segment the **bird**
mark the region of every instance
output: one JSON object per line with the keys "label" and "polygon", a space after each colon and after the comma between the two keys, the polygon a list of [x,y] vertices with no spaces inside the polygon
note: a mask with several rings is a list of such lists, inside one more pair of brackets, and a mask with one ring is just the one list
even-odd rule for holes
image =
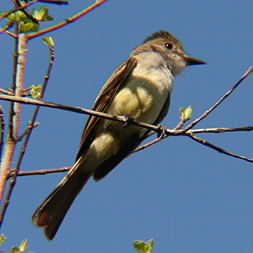
{"label": "bird", "polygon": [[[169,108],[174,78],[187,66],[207,63],[199,59],[194,58],[186,54],[181,42],[173,35],[167,31],[162,30],[151,34],[138,46],[132,50],[128,58],[120,65],[114,71],[102,87],[97,96],[93,106],[93,110],[106,113],[113,115],[122,115],[134,120],[156,125],[160,123],[168,112]],[[79,148],[74,165],[49,195],[38,207],[33,214],[32,219],[32,223],[43,229],[47,239],[52,240],[56,234],[66,214],[76,197],[87,182],[91,178],[98,181],[105,177],[111,171],[137,147],[149,134],[150,130],[131,124],[124,125],[119,122],[94,116],[90,116],[87,121],[82,134]]]}

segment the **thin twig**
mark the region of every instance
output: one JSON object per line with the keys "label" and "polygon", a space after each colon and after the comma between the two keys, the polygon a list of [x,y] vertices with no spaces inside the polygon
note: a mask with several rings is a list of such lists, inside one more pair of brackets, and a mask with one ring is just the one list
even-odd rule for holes
{"label": "thin twig", "polygon": [[[121,122],[126,123],[126,122],[141,126],[154,131],[159,132],[160,128],[159,126],[155,126],[141,122],[133,122],[135,121],[128,122],[126,118],[121,116],[114,116],[103,113],[81,108],[79,107],[74,107],[44,102],[26,98],[24,99],[18,98],[11,96],[0,96],[0,99],[19,102],[24,103],[39,105],[47,107],[51,107],[70,111],[74,111],[80,113],[84,113],[105,118],[107,119],[116,120]],[[192,133],[199,133],[203,132],[208,133],[214,133],[238,131],[252,131],[251,125],[246,127],[232,128],[214,128],[204,129],[186,130],[188,129],[177,130],[165,129],[165,135],[161,138],[156,139],[151,141],[149,145],[156,143],[162,139],[167,137],[169,135],[182,135],[193,136]],[[216,150],[220,152],[226,153],[231,156],[248,161],[252,162],[252,159],[243,156],[228,152],[221,148],[210,143],[206,141],[201,141],[201,138],[195,136],[191,138],[197,138],[199,142],[200,143]],[[245,74],[241,78],[232,89],[223,96],[221,101],[218,101],[218,105],[216,103],[214,107],[211,108],[209,113],[217,107],[231,92],[249,75],[252,70],[251,66]],[[177,126],[177,128],[181,128],[185,122],[180,122]]]}
{"label": "thin twig", "polygon": [[[160,135],[156,138],[142,145],[141,145],[134,149],[135,150],[131,153],[133,153],[143,150],[157,143],[171,135],[171,134],[168,133],[168,130],[171,131],[169,130],[171,129],[167,129],[163,126],[160,127],[163,129],[163,134]],[[176,126],[173,130],[174,131],[180,130],[183,126],[187,120],[185,120],[181,118],[177,125]],[[181,130],[180,132],[182,132]]]}
{"label": "thin twig", "polygon": [[0,34],[3,33],[1,34],[6,34],[10,36],[15,39],[17,38],[17,35],[11,32],[7,31],[4,29],[0,29]]}
{"label": "thin twig", "polygon": [[176,126],[175,129],[176,130],[182,129],[184,125],[188,120],[184,120],[182,117]]}
{"label": "thin twig", "polygon": [[[229,128],[217,128],[201,129],[189,130],[185,133],[181,131],[182,135],[187,136],[202,144],[207,146],[218,151],[233,157],[248,161],[249,162],[253,162],[253,159],[245,157],[245,156],[235,154],[224,150],[224,149],[210,143],[203,139],[193,135],[193,133],[220,133],[238,131],[252,131],[253,127],[251,126],[245,126],[247,127]],[[27,171],[22,171],[18,173],[18,176],[42,175],[44,175],[52,173],[67,172],[72,167],[62,167],[64,168],[48,169],[35,170]],[[162,136],[164,137],[159,137],[143,145],[136,148],[132,153],[134,153],[138,151],[140,151],[158,142],[157,140],[160,139],[160,140],[165,138],[169,136]],[[15,170],[11,170],[9,177],[13,174]]]}
{"label": "thin twig", "polygon": [[4,129],[5,131],[4,116],[2,107],[0,104],[0,157],[2,157],[2,153],[4,142]]}
{"label": "thin twig", "polygon": [[45,34],[49,32],[51,32],[59,29],[71,23],[72,23],[80,18],[85,15],[92,11],[106,2],[108,0],[100,0],[102,1],[97,1],[93,4],[91,5],[87,8],[69,18],[68,18],[62,22],[59,23],[55,25],[37,32],[33,33],[28,35],[28,39],[32,39]]}
{"label": "thin twig", "polygon": [[39,124],[40,123],[36,122],[33,124],[30,122],[29,122],[26,128],[22,134],[17,138],[19,139],[16,139],[16,142],[18,142],[22,141],[24,137],[28,135],[31,130],[29,129],[33,129],[39,126]]}
{"label": "thin twig", "polygon": [[195,141],[205,146],[210,147],[210,148],[215,150],[226,155],[231,156],[235,158],[237,158],[251,163],[253,162],[253,158],[249,158],[245,156],[236,154],[231,152],[229,152],[222,148],[211,143],[204,139],[191,134],[188,134],[186,135]]}
{"label": "thin twig", "polygon": [[[89,114],[89,115],[101,117],[106,119],[115,120],[123,123],[134,124],[144,128],[158,132],[160,131],[160,126],[153,125],[142,122],[133,121],[133,120],[129,121],[123,116],[118,116],[100,112],[80,107],[60,104],[39,100],[28,98],[24,98],[12,96],[4,95],[0,95],[0,100],[4,100],[26,104],[39,105],[39,106],[52,108],[69,111],[84,114]],[[214,128],[198,129],[194,129],[186,131],[186,129],[176,129],[178,128],[173,129],[165,128],[165,134],[174,136],[179,135],[191,134],[200,133],[218,133],[225,132],[248,131],[253,131],[253,126],[241,126],[243,127],[229,128]]]}
{"label": "thin twig", "polygon": [[[148,123],[134,121],[132,120],[128,122],[124,116],[118,116],[100,112],[80,107],[60,104],[39,100],[28,98],[24,98],[13,96],[4,95],[0,95],[0,100],[4,100],[26,104],[39,105],[39,106],[53,108],[63,110],[70,111],[83,114],[87,114],[100,117],[107,119],[114,120],[124,123],[139,125],[140,126],[156,132],[159,132],[160,127],[155,125],[147,124]],[[253,126],[241,126],[243,127],[229,128],[217,128],[195,129],[190,130],[182,129],[176,129],[178,128],[172,129],[166,128],[165,130],[166,134],[173,135],[182,135],[190,133],[194,134],[197,133],[220,133],[225,132],[248,131],[253,131]]]}
{"label": "thin twig", "polygon": [[39,2],[46,3],[54,4],[61,5],[66,5],[70,2],[62,0],[61,0],[38,0]]}
{"label": "thin twig", "polygon": [[[26,131],[28,133],[26,133],[24,142],[20,149],[21,151],[18,157],[16,166],[17,174],[20,168],[21,164],[21,163],[27,147],[32,131],[36,125],[36,120],[39,112],[40,106],[37,106],[34,111],[32,117],[31,121],[28,124]],[[55,61],[55,52],[54,47],[50,47],[49,50],[49,62],[48,67],[46,73],[44,77],[44,81],[42,85],[42,88],[40,97],[43,98],[46,90],[51,73],[53,65]]]}
{"label": "thin twig", "polygon": [[0,16],[0,20],[4,18],[9,16],[11,14],[19,10],[23,10],[28,7],[37,2],[38,2],[38,0],[34,0],[30,2],[22,5],[21,7],[21,5],[14,8],[9,11],[4,13],[1,15]]}
{"label": "thin twig", "polygon": [[[12,85],[11,90],[15,96],[16,92],[17,74],[18,65],[18,63],[19,51],[18,53],[19,47],[19,38],[18,40],[19,33],[19,29],[17,23],[16,26],[16,30],[17,38],[15,39],[13,57],[13,63]],[[14,110],[15,103],[11,103],[10,105],[9,116],[8,133],[13,140],[14,140],[14,124],[15,108]]]}
{"label": "thin twig", "polygon": [[[239,155],[228,152],[221,148],[209,143],[205,140],[193,135],[193,134],[198,133],[223,133],[228,132],[249,131],[253,131],[253,126],[243,126],[245,127],[229,128],[215,128],[199,129],[189,130],[186,132],[180,131],[181,134],[184,135],[188,136],[204,145],[208,143],[210,148],[214,148],[214,149],[219,151],[220,152],[221,150],[227,152],[229,155],[232,154],[232,156],[237,158],[252,162],[252,159]],[[23,171],[18,173],[18,176],[41,175],[43,175],[51,173],[66,172],[72,167],[63,167],[65,168],[49,169],[36,170],[28,171]],[[136,148],[132,153],[134,153],[138,151],[140,151],[156,143],[169,136],[170,135],[160,135],[160,136],[154,139],[147,143]],[[176,125],[179,127],[184,122],[180,121],[180,124]],[[12,169],[11,174],[15,171],[13,170]],[[172,130],[176,130],[176,127],[175,129]],[[155,134],[154,131],[153,134]]]}
{"label": "thin twig", "polygon": [[[53,173],[60,173],[69,171],[72,168],[70,167],[62,167],[64,168],[48,169],[35,170],[27,171],[19,171],[17,175],[19,176],[23,176],[40,175],[45,175]],[[14,169],[10,171],[9,177],[10,177],[14,174],[16,170]]]}
{"label": "thin twig", "polygon": [[244,80],[253,72],[253,65],[251,65],[242,75],[240,78],[231,89],[230,89],[221,97],[217,100],[214,105],[213,105],[206,111],[197,118],[190,123],[186,128],[186,130],[192,129],[194,126],[205,118],[213,111],[227,98],[231,95],[242,82]]}
{"label": "thin twig", "polygon": [[7,95],[14,95],[12,91],[7,90],[0,88],[0,93]]}
{"label": "thin twig", "polygon": [[[5,214],[7,210],[10,201],[11,195],[14,189],[16,182],[18,173],[19,173],[24,156],[33,130],[34,128],[36,119],[39,112],[40,106],[37,106],[33,113],[31,121],[28,123],[28,127],[26,129],[26,134],[24,138],[24,141],[20,148],[20,152],[18,156],[16,164],[15,171],[12,175],[10,183],[7,192],[6,191],[6,196],[4,204],[0,214],[1,220],[1,222],[3,222]],[[49,48],[49,61],[48,68],[44,77],[44,81],[43,83],[40,97],[42,98],[44,96],[48,83],[49,79],[55,59],[55,51],[53,46],[52,46],[50,47]]]}
{"label": "thin twig", "polygon": [[168,135],[164,135],[163,137],[162,135],[146,143],[135,148],[131,153],[133,153],[141,151],[159,142],[163,139],[167,137],[168,137]]}
{"label": "thin twig", "polygon": [[[0,100],[13,101],[20,103],[27,104],[39,105],[40,106],[58,109],[63,110],[70,111],[83,114],[90,114],[88,115],[97,116],[106,119],[114,120],[126,124],[130,124],[137,125],[144,128],[158,132],[160,131],[160,126],[157,126],[142,122],[138,122],[131,119],[129,120],[127,117],[123,116],[118,116],[92,110],[83,108],[82,107],[72,106],[43,101],[29,98],[25,98],[13,96],[4,95],[0,95]],[[167,131],[170,133],[171,129],[166,129],[166,133]]]}
{"label": "thin twig", "polygon": [[217,133],[234,132],[251,131],[253,131],[253,126],[241,126],[243,127],[227,128],[213,128],[197,129],[189,130],[185,133],[197,134],[195,133]]}
{"label": "thin twig", "polygon": [[9,22],[4,26],[3,25],[2,29],[0,29],[0,34],[3,33],[1,34],[6,34],[14,38],[17,38],[17,35],[8,31],[6,31],[14,25],[14,22]]}

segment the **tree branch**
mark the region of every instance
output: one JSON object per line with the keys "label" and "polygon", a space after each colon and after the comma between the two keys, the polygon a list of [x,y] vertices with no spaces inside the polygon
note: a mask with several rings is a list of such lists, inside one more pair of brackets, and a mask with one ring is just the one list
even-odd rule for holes
{"label": "tree branch", "polygon": [[249,131],[253,131],[253,126],[241,126],[243,127],[227,128],[212,128],[198,129],[194,129],[186,131],[186,133],[196,134],[197,133],[217,133],[234,132],[240,132]]}
{"label": "tree branch", "polygon": [[226,155],[231,156],[235,158],[237,158],[251,163],[253,162],[253,158],[249,158],[245,156],[236,154],[231,152],[229,152],[222,148],[211,143],[204,139],[191,134],[188,134],[186,135],[195,141],[205,146],[209,147],[214,150],[215,150],[220,153],[222,153]]}
{"label": "tree branch", "polygon": [[0,157],[2,157],[2,153],[4,142],[4,133],[5,127],[3,113],[2,106],[0,106]]}
{"label": "tree branch", "polygon": [[[26,104],[40,105],[38,106],[53,108],[68,111],[70,111],[83,114],[88,114],[93,116],[97,116],[103,118],[113,120],[124,123],[125,124],[132,124],[152,130],[158,132],[160,131],[160,126],[157,126],[142,122],[138,122],[128,118],[124,116],[118,116],[92,110],[79,107],[66,105],[53,103],[54,102],[47,102],[45,101],[28,98],[16,97],[17,96],[0,95],[0,100],[3,100],[16,102]],[[166,131],[168,130],[170,132],[169,128]]]}
{"label": "tree branch", "polygon": [[[20,148],[20,152],[17,161],[15,170],[10,173],[7,174],[11,175],[11,179],[4,203],[4,204],[0,213],[0,224],[3,222],[6,211],[8,207],[12,192],[13,192],[16,182],[17,176],[21,167],[21,164],[27,148],[32,132],[34,128],[36,119],[39,112],[40,106],[37,106],[33,113],[31,121],[29,122],[27,127],[25,131],[26,135],[25,136],[24,141]],[[49,61],[48,68],[44,77],[44,80],[40,96],[41,98],[44,96],[48,83],[49,79],[55,59],[55,51],[53,45],[49,46]],[[9,178],[7,177],[6,181]],[[18,139],[16,136],[16,140]]]}
{"label": "tree branch", "polygon": [[[84,114],[88,114],[94,116],[100,117],[105,119],[114,120],[120,122],[123,124],[132,124],[154,131],[158,133],[161,132],[161,126],[154,125],[143,122],[138,122],[131,119],[129,120],[126,116],[112,115],[107,113],[99,112],[81,107],[65,105],[61,104],[28,98],[4,95],[0,95],[0,100],[4,100],[26,104],[36,105],[46,107],[78,113]],[[170,135],[174,136],[181,135],[201,133],[221,133],[228,132],[249,131],[253,131],[253,126],[245,126],[233,128],[215,128],[197,129],[193,129],[187,130],[187,128],[183,129],[178,129],[178,126],[174,129],[170,129],[162,126],[166,135]],[[181,127],[183,125],[177,124]]]}
{"label": "tree branch", "polygon": [[12,22],[8,22],[4,27],[3,26],[1,30],[0,28],[0,34],[3,33],[1,34],[6,34],[10,36],[11,36],[11,37],[16,39],[17,37],[17,35],[8,31],[7,30],[12,27],[14,23]]}
{"label": "tree branch", "polygon": [[28,39],[32,39],[45,34],[59,29],[71,23],[72,23],[80,18],[85,15],[92,11],[106,2],[108,0],[99,0],[101,1],[96,1],[95,3],[91,5],[87,8],[69,18],[68,18],[62,22],[59,23],[55,25],[42,30],[28,35]]}
{"label": "tree branch", "polygon": [[[15,140],[18,136],[20,121],[21,108],[20,103],[13,103],[10,108],[10,116],[8,128],[8,133],[7,140],[4,153],[2,157],[2,160],[0,174],[0,200],[2,200],[4,191],[5,184],[8,176],[15,148]],[[13,76],[13,90],[17,97],[22,96],[22,92],[24,85],[24,72],[25,60],[26,44],[27,40],[24,34],[20,34],[16,43],[15,44],[15,48],[17,51],[17,56],[14,60],[16,65],[14,73],[17,75]]]}
{"label": "tree branch", "polygon": [[[31,104],[39,106],[47,107],[69,111],[79,113],[86,114],[120,122],[124,124],[132,124],[149,129],[150,130],[161,134],[161,128],[163,129],[163,133],[157,138],[147,143],[142,146],[137,147],[134,152],[142,150],[154,144],[171,135],[174,136],[180,135],[183,136],[185,135],[202,144],[208,147],[220,152],[236,158],[244,160],[249,162],[253,162],[253,159],[240,155],[232,153],[227,151],[222,148],[210,143],[205,140],[192,134],[201,133],[221,133],[228,132],[249,131],[253,131],[253,126],[246,126],[234,128],[217,128],[195,129],[189,129],[189,126],[198,124],[197,123],[201,120],[208,116],[207,115],[221,104],[224,99],[228,97],[239,85],[253,70],[253,66],[251,66],[241,77],[239,81],[227,92],[212,106],[198,118],[192,121],[192,123],[184,129],[181,129],[185,123],[185,121],[181,119],[177,125],[175,129],[169,129],[161,126],[157,126],[149,124],[142,122],[138,122],[123,116],[110,115],[110,114],[95,111],[79,107],[72,106],[59,104],[28,98],[24,98],[13,96],[4,95],[0,95],[0,100],[14,101],[20,103]],[[22,172],[22,175],[30,175],[51,173],[65,171],[66,168],[62,169],[64,170],[60,169],[56,169],[51,172],[50,170],[46,170],[29,172]]]}
{"label": "tree branch", "polygon": [[[65,172],[70,171],[68,170],[72,168],[70,167],[62,167],[64,168],[48,169],[33,170],[27,171],[20,171],[18,172],[18,176],[23,176],[40,175],[45,175],[54,173]],[[16,170],[14,169],[10,171],[9,176],[10,178],[14,174]]]}
{"label": "tree branch", "polygon": [[253,65],[251,65],[242,75],[239,80],[235,83],[233,87],[227,91],[224,95],[217,100],[214,105],[213,105],[206,111],[193,121],[186,127],[186,130],[192,129],[193,127],[205,118],[221,104],[227,98],[236,90],[239,86],[253,71]]}
{"label": "tree branch", "polygon": [[34,0],[32,1],[27,3],[16,7],[7,12],[6,12],[1,15],[0,16],[0,20],[7,17],[11,14],[19,10],[23,10],[28,7],[37,2],[38,2],[38,0]]}
{"label": "tree branch", "polygon": [[[3,198],[5,185],[8,179],[10,167],[11,165],[16,145],[16,139],[18,138],[18,134],[20,125],[21,109],[20,103],[14,103],[10,108],[10,116],[8,133],[6,146],[5,147],[5,151],[2,157],[2,160],[0,174],[0,200],[4,199]],[[16,76],[12,78],[14,79],[13,86],[13,90],[17,97],[22,96],[24,85],[25,61],[25,55],[27,47],[27,42],[25,34],[19,34],[16,46],[17,50],[17,57],[14,61],[16,64],[15,70]],[[0,215],[0,226],[2,225],[5,213],[9,204],[10,196],[16,182],[16,176],[14,176],[9,188],[12,188],[6,193],[6,198],[3,202],[2,209]]]}

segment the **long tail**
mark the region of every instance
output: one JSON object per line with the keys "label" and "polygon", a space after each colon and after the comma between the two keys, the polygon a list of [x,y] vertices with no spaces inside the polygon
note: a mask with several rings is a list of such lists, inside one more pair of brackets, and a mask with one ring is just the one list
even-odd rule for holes
{"label": "long tail", "polygon": [[49,240],[53,239],[62,221],[75,198],[91,176],[91,172],[84,171],[80,167],[81,163],[82,162],[78,160],[69,172],[60,182],[54,190],[42,203],[35,211],[32,217],[33,223],[39,227],[42,227],[46,236]]}

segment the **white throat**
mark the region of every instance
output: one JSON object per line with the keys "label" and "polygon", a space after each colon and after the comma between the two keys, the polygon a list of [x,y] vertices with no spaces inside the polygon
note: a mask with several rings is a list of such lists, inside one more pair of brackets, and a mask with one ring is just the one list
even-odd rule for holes
{"label": "white throat", "polygon": [[160,54],[156,52],[148,51],[150,52],[144,52],[134,56],[138,59],[138,63],[136,67],[133,72],[133,76],[139,77],[141,78],[148,79],[157,87],[160,92],[170,93],[171,92],[173,87],[172,83],[174,79],[172,72],[167,66],[166,62]]}

